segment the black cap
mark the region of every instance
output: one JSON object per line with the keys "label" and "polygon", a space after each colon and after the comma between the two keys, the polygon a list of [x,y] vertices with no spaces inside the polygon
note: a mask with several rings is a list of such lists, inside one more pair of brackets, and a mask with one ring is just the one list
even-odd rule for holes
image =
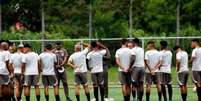
{"label": "black cap", "polygon": [[27,43],[25,43],[24,46],[24,48],[31,48],[31,46]]}

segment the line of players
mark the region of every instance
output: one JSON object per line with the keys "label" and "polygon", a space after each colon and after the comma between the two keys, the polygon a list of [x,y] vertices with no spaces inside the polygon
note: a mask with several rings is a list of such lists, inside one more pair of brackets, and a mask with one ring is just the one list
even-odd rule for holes
{"label": "line of players", "polygon": [[[26,98],[26,101],[30,101],[30,87],[34,85],[37,101],[41,100],[40,99],[39,80],[39,75],[42,74],[42,79],[45,89],[45,97],[47,101],[49,101],[48,86],[53,86],[55,95],[56,101],[60,101],[58,90],[60,79],[63,83],[64,89],[67,101],[71,101],[68,95],[68,88],[65,69],[64,66],[67,60],[67,51],[61,47],[61,42],[56,43],[56,48],[52,49],[52,44],[47,44],[44,52],[39,55],[36,53],[31,51],[31,47],[29,44],[19,45],[17,53],[10,54],[8,50],[8,46],[6,42],[2,42],[1,45],[0,57],[1,61],[0,68],[0,83],[1,91],[5,89],[3,85],[8,83],[10,77],[11,79],[14,72],[14,76],[16,88],[16,97],[17,101],[21,101],[22,85],[24,85],[24,94]],[[119,80],[122,86],[122,90],[124,98],[124,101],[130,101],[130,95],[132,91],[133,100],[142,101],[143,96],[144,92],[144,76],[146,81],[146,100],[149,101],[150,92],[152,83],[156,84],[158,92],[158,100],[162,101],[162,95],[165,101],[167,101],[166,90],[166,85],[168,89],[169,101],[172,101],[171,69],[172,53],[171,51],[167,49],[167,41],[160,41],[160,52],[155,47],[155,43],[151,41],[147,43],[147,50],[144,54],[144,50],[139,46],[140,42],[136,37],[134,40],[130,41],[122,38],[122,47],[116,51],[115,57],[116,59],[116,63],[119,68]],[[110,54],[108,48],[99,42],[92,41],[90,45],[82,43],[77,43],[75,46],[75,52],[69,58],[67,64],[74,69],[75,79],[75,94],[78,101],[80,101],[79,90],[80,92],[80,84],[82,84],[88,101],[90,101],[90,95],[88,86],[87,73],[89,67],[93,84],[94,94],[95,100],[99,101],[99,97],[98,93],[100,89],[101,101],[108,97],[108,87],[106,87],[108,80],[106,79],[108,75],[107,71],[108,67],[108,63],[107,62],[110,58]],[[188,67],[188,54],[184,51],[178,46],[176,46],[173,48],[176,52],[176,60],[178,77],[178,81],[180,85],[181,89],[181,94],[183,101],[186,101],[187,97],[187,93]],[[192,63],[193,79],[197,87],[198,101],[200,101],[201,89],[201,48],[199,48],[199,40],[193,38],[192,43],[192,48],[194,48],[190,62]],[[1,93],[0,99],[6,99],[2,92]],[[82,49],[84,45],[85,49]]]}

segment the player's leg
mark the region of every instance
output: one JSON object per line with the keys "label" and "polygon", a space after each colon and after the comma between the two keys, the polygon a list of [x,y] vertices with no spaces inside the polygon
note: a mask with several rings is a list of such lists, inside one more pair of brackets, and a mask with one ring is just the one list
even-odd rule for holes
{"label": "player's leg", "polygon": [[201,72],[195,71],[192,72],[193,78],[192,76],[193,80],[194,84],[195,82],[197,94],[198,100],[199,101],[201,101],[201,95],[200,97],[201,91]]}
{"label": "player's leg", "polygon": [[169,100],[170,101],[172,101],[172,96],[173,92],[172,87],[171,74],[170,73],[166,73],[166,82],[168,90]]}
{"label": "player's leg", "polygon": [[75,80],[75,94],[77,101],[80,101],[80,89],[81,79],[81,75],[76,73],[75,74],[75,78],[74,76]]}
{"label": "player's leg", "polygon": [[83,73],[81,75],[81,83],[83,86],[85,92],[86,98],[87,96],[87,101],[90,101],[90,91],[88,86],[87,73],[87,72]]}
{"label": "player's leg", "polygon": [[93,84],[94,94],[94,98],[95,96],[96,101],[99,101],[98,92],[98,83],[97,76],[98,78],[97,73],[92,73],[91,76]]}
{"label": "player's leg", "polygon": [[180,89],[181,93],[182,101],[186,101],[187,99],[187,86],[188,76],[188,72],[181,72],[183,73],[178,73],[178,81],[180,85]]}
{"label": "player's leg", "polygon": [[103,72],[99,73],[97,75],[99,90],[100,88],[101,101],[104,101],[104,94],[105,88],[104,90],[104,85]]}
{"label": "player's leg", "polygon": [[24,82],[24,95],[26,99],[26,101],[30,101],[30,92],[31,80],[31,76],[29,75],[27,75],[23,78],[25,79]]}
{"label": "player's leg", "polygon": [[142,101],[144,92],[144,78],[145,72],[144,74],[144,69],[140,67],[138,67],[136,71],[137,71],[137,75],[138,89],[137,87],[138,95],[138,100],[141,101]]}
{"label": "player's leg", "polygon": [[154,80],[153,80],[156,85],[157,90],[158,94],[158,101],[162,101],[162,95],[161,88],[160,77],[160,73],[155,73]]}
{"label": "player's leg", "polygon": [[20,80],[20,76],[16,75],[14,76],[15,82],[15,93],[17,101],[20,101],[21,99],[21,89]]}
{"label": "player's leg", "polygon": [[122,72],[119,72],[119,80],[121,84],[122,88],[122,92],[124,97],[124,101],[125,101],[129,100],[127,98],[127,93],[126,84],[127,86],[126,77],[126,73]]}
{"label": "player's leg", "polygon": [[104,83],[104,96],[107,100],[108,96],[108,72],[107,68],[109,67],[105,67],[105,69],[103,73]]}
{"label": "player's leg", "polygon": [[[31,85],[34,85],[35,89],[35,93],[37,101],[40,101],[40,94],[39,81],[39,75],[33,75],[32,78],[33,81],[32,82],[33,84]],[[48,89],[48,88],[47,87],[47,89]]]}
{"label": "player's leg", "polygon": [[166,82],[165,79],[165,75],[162,71],[160,74],[161,85],[161,89],[164,100],[165,101],[167,101],[166,89],[165,82]]}
{"label": "player's leg", "polygon": [[50,82],[50,86],[53,86],[54,90],[54,94],[55,98],[56,101],[60,101],[59,91],[58,82],[56,75],[52,75],[52,77],[51,75],[49,80]]}
{"label": "player's leg", "polygon": [[[3,96],[2,96],[2,85],[0,84],[0,101],[2,101],[3,98]],[[0,78],[1,79],[1,78]],[[0,80],[1,81],[1,80]]]}
{"label": "player's leg", "polygon": [[69,90],[68,85],[66,72],[65,71],[62,73],[60,73],[60,76],[63,84],[65,96],[66,96],[66,100],[68,101],[72,101],[69,96]]}
{"label": "player's leg", "polygon": [[49,101],[49,90],[48,92],[49,87],[47,86],[49,86],[48,81],[48,77],[44,75],[42,75],[42,80],[44,87],[44,93],[46,101]]}
{"label": "player's leg", "polygon": [[152,82],[152,75],[150,73],[146,73],[146,78],[145,76],[146,80],[146,101],[149,101],[150,99],[150,95]]}

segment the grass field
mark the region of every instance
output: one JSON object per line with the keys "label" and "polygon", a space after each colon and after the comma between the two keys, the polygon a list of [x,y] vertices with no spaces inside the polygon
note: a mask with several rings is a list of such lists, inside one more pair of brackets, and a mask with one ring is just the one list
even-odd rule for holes
{"label": "grass field", "polygon": [[[109,69],[109,82],[110,86],[109,91],[109,96],[110,98],[114,98],[114,101],[122,101],[123,99],[122,92],[120,86],[118,82],[118,75],[117,68],[113,68],[115,67]],[[173,93],[173,101],[181,101],[180,92],[179,88],[178,88],[176,80],[177,80],[175,69],[173,67],[172,73],[172,77],[174,86]],[[74,85],[74,80],[73,71],[70,69],[67,70],[68,80],[70,88],[69,93],[70,91],[70,97],[74,100],[72,101],[76,101],[76,99],[74,93],[74,88],[73,83]],[[189,83],[188,81],[189,86],[188,91],[188,101],[197,101],[196,92],[195,94],[192,90],[192,81],[190,76],[189,78]],[[152,90],[151,97],[150,101],[157,101],[157,94],[156,89],[153,85],[154,88]],[[53,90],[54,89],[50,89],[49,91],[50,97],[50,101],[55,101]],[[60,96],[62,100],[63,101],[65,101],[65,98],[62,87],[60,90]],[[83,91],[83,89],[81,89],[81,101],[86,101],[86,99],[85,95]],[[31,101],[36,101],[34,91],[33,89],[31,92]],[[43,93],[43,89],[41,89],[41,101],[45,101],[45,98]],[[93,90],[91,87],[91,98],[93,98]],[[144,101],[145,101],[145,92],[143,97]],[[91,86],[90,77],[89,75],[89,77],[89,82]],[[23,101],[25,101],[24,97],[23,96]]]}

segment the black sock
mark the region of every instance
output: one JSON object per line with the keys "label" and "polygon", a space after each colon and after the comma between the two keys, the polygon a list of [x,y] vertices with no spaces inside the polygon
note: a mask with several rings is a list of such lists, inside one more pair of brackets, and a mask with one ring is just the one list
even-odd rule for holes
{"label": "black sock", "polygon": [[30,96],[26,96],[26,101],[30,101]]}
{"label": "black sock", "polygon": [[142,101],[143,95],[143,91],[139,91],[138,101]]}
{"label": "black sock", "polygon": [[159,101],[162,101],[161,96],[162,98],[162,93],[160,92],[158,92],[158,97]]}
{"label": "black sock", "polygon": [[49,95],[45,95],[45,97],[46,101],[49,101]]}
{"label": "black sock", "polygon": [[127,96],[124,96],[124,101],[127,101]]}
{"label": "black sock", "polygon": [[161,85],[162,94],[164,98],[164,101],[167,101],[166,90],[165,85]]}
{"label": "black sock", "polygon": [[96,100],[97,101],[99,101],[98,94],[98,87],[94,87],[94,96]]}
{"label": "black sock", "polygon": [[127,101],[130,101],[130,95],[127,95]]}
{"label": "black sock", "polygon": [[201,87],[197,87],[197,91],[198,101],[201,101],[201,94],[200,96],[201,92]]}
{"label": "black sock", "polygon": [[132,95],[134,100],[136,97],[136,90],[132,90]]}
{"label": "black sock", "polygon": [[59,95],[55,95],[56,101],[60,101],[60,96]]}
{"label": "black sock", "polygon": [[40,101],[40,95],[36,95],[36,97],[37,101]]}
{"label": "black sock", "polygon": [[85,94],[87,98],[87,101],[90,101],[90,93],[87,93]]}
{"label": "black sock", "polygon": [[76,95],[76,97],[77,101],[80,101],[80,95]]}
{"label": "black sock", "polygon": [[17,100],[20,101],[21,99],[21,97],[17,97]]}
{"label": "black sock", "polygon": [[182,101],[186,101],[187,95],[187,93],[183,93],[181,94],[182,98]]}
{"label": "black sock", "polygon": [[146,101],[149,101],[150,97],[150,92],[146,92]]}
{"label": "black sock", "polygon": [[100,89],[101,101],[104,101],[104,87],[102,86],[100,86]]}
{"label": "black sock", "polygon": [[172,91],[173,93],[172,89],[172,85],[170,84],[168,84],[167,87],[168,87],[169,99],[170,100],[172,100]]}

